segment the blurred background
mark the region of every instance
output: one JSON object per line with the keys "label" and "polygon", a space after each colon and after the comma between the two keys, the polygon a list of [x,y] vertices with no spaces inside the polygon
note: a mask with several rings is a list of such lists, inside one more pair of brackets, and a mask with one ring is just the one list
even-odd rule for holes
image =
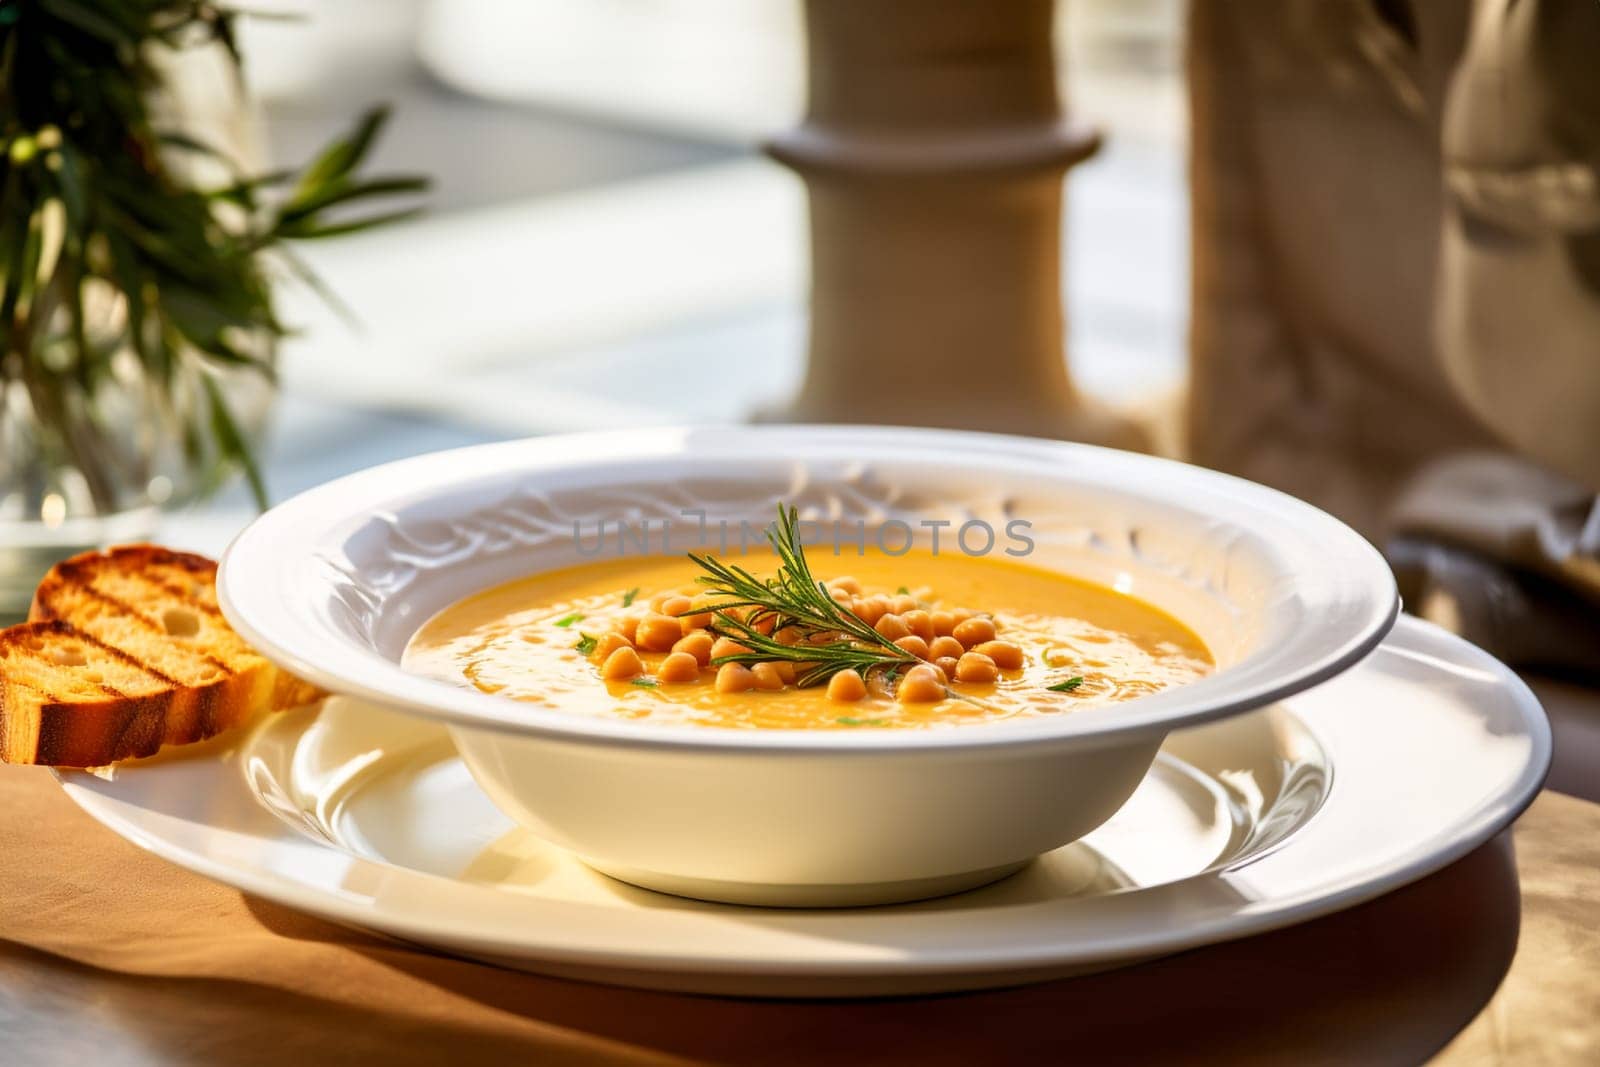
{"label": "blurred background", "polygon": [[[798,121],[805,89],[799,0],[341,0],[308,7],[276,0],[262,9],[301,13],[297,20],[245,19],[241,39],[269,159],[287,163],[307,159],[367,103],[392,101],[395,114],[371,162],[374,172],[422,172],[434,178],[425,218],[365,234],[304,244],[303,255],[361,320],[353,330],[308,291],[285,289],[286,316],[304,331],[281,346],[283,388],[265,449],[266,474],[274,499],[376,462],[448,446],[554,431],[690,421],[737,421],[793,392],[803,370],[808,259],[804,185],[760,152],[761,141]],[[1060,81],[1069,111],[1105,132],[1105,147],[1066,181],[1068,348],[1077,387],[1116,408],[1173,406],[1184,377],[1187,267],[1182,5],[1175,0],[1074,0],[1057,17]],[[238,488],[207,509],[223,529],[251,507]]]}
{"label": "blurred background", "polygon": [[[1093,407],[1134,417],[1155,449],[1281,487],[1335,512],[1387,549],[1412,610],[1465,634],[1530,674],[1558,724],[1557,785],[1592,792],[1600,751],[1595,696],[1600,517],[1593,493],[1592,390],[1550,391],[1551,376],[1581,377],[1600,323],[1600,240],[1581,228],[1600,214],[1594,167],[1579,160],[1600,104],[1578,52],[1577,5],[1546,4],[1525,17],[1469,4],[1363,0],[1072,0],[1055,4],[1056,73],[1066,112],[1103,133],[1102,149],[1065,176],[1062,292],[1072,384]],[[351,470],[433,449],[530,434],[658,423],[744,420],[794,395],[805,370],[809,273],[806,189],[795,173],[763,156],[761,144],[797,124],[806,102],[804,32],[800,0],[337,0],[292,21],[246,20],[242,42],[269,159],[302,161],[372,101],[395,106],[373,170],[428,173],[435,183],[424,218],[358,236],[305,244],[304,256],[361,320],[354,331],[309,291],[287,291],[289,319],[305,329],[281,348],[284,389],[264,448],[267,483],[277,499]],[[224,542],[253,509],[238,488],[181,526],[186,543]],[[1573,405],[1564,415],[1544,415],[1554,396]]]}
{"label": "blurred background", "polygon": [[[270,211],[262,198],[235,216],[266,231],[226,241],[230,185],[193,180],[209,215],[151,236],[135,225],[58,243],[69,255],[37,253],[64,216],[79,132],[117,115],[80,104],[133,70],[67,19],[57,28],[87,59],[11,68],[9,173],[37,194],[0,202],[10,250],[44,268],[0,359],[0,609],[22,612],[43,569],[72,549],[148,537],[216,554],[257,510],[250,488],[236,481],[206,500],[207,478],[238,467],[257,424],[267,498],[279,500],[348,472],[426,451],[546,433],[785,416],[1001,430],[1145,449],[1264,482],[1333,512],[1386,551],[1410,610],[1464,634],[1531,676],[1540,675],[1562,739],[1557,780],[1600,782],[1600,505],[1600,370],[1600,83],[1591,72],[1600,6],[1577,0],[1007,0],[326,0],[264,0],[236,21],[245,92],[212,34],[152,97],[177,106],[141,125],[149,150],[129,153],[126,126],[98,138],[102,168],[144,167],[133,184],[148,210],[167,209],[185,147],[162,142],[157,119],[204,131],[254,173],[318,160]],[[228,284],[231,247],[277,265],[298,255],[336,300],[304,285],[273,286],[283,338],[264,303]],[[424,212],[356,233],[317,236],[319,212],[418,189],[395,175],[427,176]],[[318,156],[378,102],[392,115],[362,167],[361,138]],[[168,273],[114,278],[100,260],[160,265]],[[92,254],[110,239],[146,242],[145,258]],[[164,329],[194,356],[174,379]],[[246,366],[276,354],[280,385]]]}

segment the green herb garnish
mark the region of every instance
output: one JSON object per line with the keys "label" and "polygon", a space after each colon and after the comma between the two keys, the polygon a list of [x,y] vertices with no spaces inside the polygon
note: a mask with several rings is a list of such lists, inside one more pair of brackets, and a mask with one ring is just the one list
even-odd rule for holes
{"label": "green herb garnish", "polygon": [[[826,586],[812,575],[801,544],[797,510],[780,504],[778,521],[765,533],[781,564],[775,577],[761,581],[742,568],[709,556],[689,555],[706,573],[696,580],[724,599],[707,606],[715,613],[709,630],[742,645],[751,651],[713,658],[713,666],[733,662],[750,664],[776,660],[808,665],[796,678],[797,687],[819,686],[841,670],[855,669],[865,678],[872,671],[897,670],[920,662],[918,658],[900,648],[830,596]],[[795,645],[785,645],[756,629],[770,619],[773,632],[789,628],[799,636]],[[755,609],[743,620],[731,614],[737,608]]]}
{"label": "green herb garnish", "polygon": [[658,686],[657,680],[646,676],[642,676],[631,679],[630,684],[643,688],[654,688]]}
{"label": "green herb garnish", "polygon": [[572,613],[555,621],[554,625],[558,627],[567,628],[586,617],[581,613]]}
{"label": "green herb garnish", "polygon": [[630,607],[640,592],[640,587],[634,587],[624,593],[622,599],[622,606],[625,608]]}
{"label": "green herb garnish", "polygon": [[585,633],[580,633],[580,639],[574,647],[581,654],[586,656],[592,653],[598,645],[598,639],[592,635]]}
{"label": "green herb garnish", "polygon": [[904,585],[900,585],[896,591],[897,595],[909,595],[910,592],[908,587]]}
{"label": "green herb garnish", "polygon": [[1061,682],[1047,686],[1047,690],[1058,692],[1069,692],[1074,690],[1083,684],[1084,680],[1082,676],[1075,676]]}
{"label": "green herb garnish", "polygon": [[887,726],[888,723],[886,719],[865,719],[846,716],[837,718],[836,722],[841,725],[860,727],[860,726],[873,727],[878,727]]}

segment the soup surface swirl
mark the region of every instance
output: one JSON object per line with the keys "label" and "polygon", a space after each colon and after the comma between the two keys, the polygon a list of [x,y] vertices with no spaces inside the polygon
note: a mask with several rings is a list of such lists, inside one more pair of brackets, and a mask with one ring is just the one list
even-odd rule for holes
{"label": "soup surface swirl", "polygon": [[[747,678],[706,662],[704,639],[683,642],[674,661],[670,616],[685,636],[702,631],[711,617],[700,611],[680,615],[685,596],[697,610],[709,606],[695,578],[705,572],[683,557],[630,558],[587,564],[519,579],[468,597],[434,616],[413,636],[402,663],[411,671],[564,713],[727,728],[789,729],[931,728],[1065,714],[1090,706],[1126,700],[1196,679],[1214,670],[1214,660],[1201,640],[1178,620],[1133,596],[1009,560],[953,554],[858,555],[852,550],[840,556],[816,554],[811,567],[843,604],[908,620],[937,651],[955,652],[949,640],[988,636],[984,625],[950,630],[950,619],[989,619],[995,642],[1021,653],[1016,667],[1011,652],[975,639],[960,648],[974,658],[925,656],[943,665],[918,672],[938,677],[937,698],[906,699],[905,672],[868,672],[860,692],[843,695],[852,685],[795,686],[793,668],[757,673],[766,689]],[[762,577],[777,566],[771,553],[755,552],[729,560]],[[989,675],[979,660],[998,661],[991,680],[963,680]],[[880,615],[878,629],[897,633]],[[623,644],[634,651],[611,658]]]}

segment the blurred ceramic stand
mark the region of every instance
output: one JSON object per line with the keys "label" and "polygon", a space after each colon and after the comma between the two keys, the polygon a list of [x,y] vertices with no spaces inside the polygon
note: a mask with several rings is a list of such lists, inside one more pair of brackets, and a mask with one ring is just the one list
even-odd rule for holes
{"label": "blurred ceramic stand", "polygon": [[1130,422],[1085,407],[1072,386],[1065,359],[1061,285],[1061,180],[1067,169],[1096,152],[1099,135],[1064,118],[1058,95],[1052,31],[1054,0],[941,0],[807,0],[809,99],[804,123],[770,143],[771,154],[803,175],[809,192],[812,264],[809,356],[802,387],[783,414],[798,421],[895,423],[996,430],[1138,448],[1148,441]]}
{"label": "blurred ceramic stand", "polygon": [[[1149,440],[1130,420],[1090,406],[1075,390],[1064,355],[1061,268],[1062,176],[1098,148],[1097,134],[1064,118],[1059,96],[1054,0],[810,0],[804,7],[807,101],[803,122],[769,144],[770,153],[803,176],[809,197],[812,263],[809,355],[798,394],[765,416],[810,421],[895,423],[999,430],[1143,448]],[[489,97],[557,100],[596,79],[572,79],[502,55],[510,40],[533,38],[564,18],[573,32],[615,31],[617,50],[652,42],[645,64],[664,67],[649,84],[679,105],[678,115],[704,116],[697,93],[711,83],[695,65],[710,64],[723,82],[749,88],[753,97],[711,123],[722,136],[741,138],[787,124],[796,100],[795,49],[783,46],[793,6],[766,3],[753,9],[716,2],[574,9],[560,3],[513,7],[496,0],[475,0],[470,18],[454,5],[432,5],[418,46],[425,61],[445,80]],[[612,88],[613,105],[636,114],[652,107]],[[573,51],[604,56],[603,41]],[[665,38],[640,34],[651,19]],[[752,65],[751,56],[763,56],[777,72]]]}

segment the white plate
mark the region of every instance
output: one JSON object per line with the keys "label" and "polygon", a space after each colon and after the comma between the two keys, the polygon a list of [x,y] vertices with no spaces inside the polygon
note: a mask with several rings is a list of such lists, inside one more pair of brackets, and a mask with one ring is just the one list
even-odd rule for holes
{"label": "white plate", "polygon": [[1051,853],[1017,876],[974,892],[916,904],[807,911],[715,905],[658,894],[609,880],[516,828],[474,787],[439,726],[344,702],[315,715],[280,716],[226,747],[120,768],[111,781],[72,771],[60,775],[66,792],[101,823],[176,864],[294,908],[422,944],[538,972],[654,988],[735,995],[840,996],[925,992],[1011,984],[1103,968],[1271,929],[1353,905],[1445,866],[1508,825],[1532,799],[1548,769],[1548,724],[1529,690],[1493,658],[1436,628],[1407,617],[1373,655],[1345,675],[1272,708],[1172,735],[1161,760],[1127,806],[1086,840]]}

